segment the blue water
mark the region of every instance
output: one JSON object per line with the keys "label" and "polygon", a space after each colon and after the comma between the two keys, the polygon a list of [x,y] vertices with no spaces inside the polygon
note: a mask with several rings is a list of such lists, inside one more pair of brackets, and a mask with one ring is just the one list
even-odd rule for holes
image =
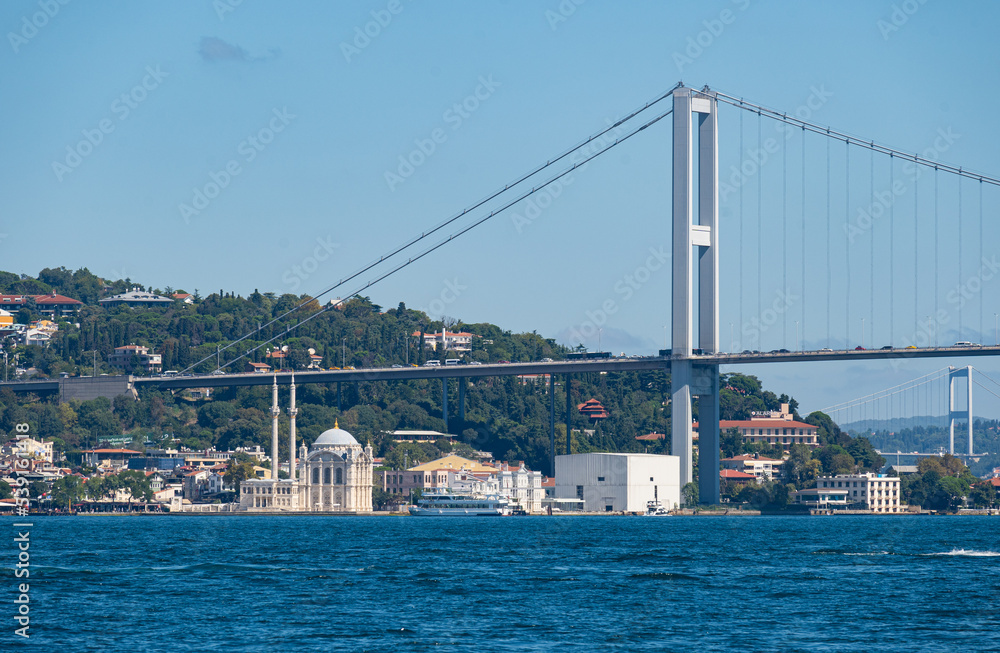
{"label": "blue water", "polygon": [[0,650],[93,651],[645,651],[736,650],[825,651],[918,650],[961,651],[1000,650],[1000,519],[985,517],[669,517],[553,517],[489,519],[377,517],[217,517],[212,516],[35,518],[31,536],[31,639],[14,638],[14,528],[1,549],[6,578],[0,593]]}

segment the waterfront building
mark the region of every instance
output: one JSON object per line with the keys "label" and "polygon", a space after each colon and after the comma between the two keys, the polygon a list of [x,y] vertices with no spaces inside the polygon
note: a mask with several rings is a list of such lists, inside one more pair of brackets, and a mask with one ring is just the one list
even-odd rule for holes
{"label": "waterfront building", "polygon": [[529,513],[541,513],[543,508],[542,503],[545,496],[545,491],[542,486],[542,479],[540,471],[529,471],[522,461],[516,466],[502,464],[497,477],[499,489],[497,494],[510,500],[513,505],[519,506]]}
{"label": "waterfront building", "polygon": [[677,456],[623,453],[587,453],[556,456],[555,493],[556,499],[578,499],[583,501],[585,510],[591,512],[645,512],[649,501],[658,501],[670,509],[680,504],[680,460]]}
{"label": "waterfront building", "polygon": [[900,481],[899,477],[873,473],[864,473],[830,476],[822,476],[816,479],[816,487],[820,489],[844,489],[848,492],[846,498],[848,504],[863,504],[865,508],[876,513],[901,513],[900,500]]}
{"label": "waterfront building", "polygon": [[324,431],[307,450],[303,445],[298,451],[301,462],[295,460],[295,423],[297,411],[295,404],[295,384],[293,375],[290,392],[290,407],[289,450],[292,454],[289,464],[290,478],[279,480],[278,439],[278,408],[276,378],[273,385],[271,477],[262,479],[249,479],[240,484],[240,510],[260,512],[366,512],[372,510],[373,464],[374,458],[371,444],[364,447],[347,431],[339,428],[339,423],[335,421],[334,428]]}
{"label": "waterfront building", "polygon": [[810,507],[823,509],[828,508],[846,508],[848,501],[847,495],[849,490],[845,489],[829,488],[820,488],[816,487],[797,491],[793,493],[791,498],[793,503]]}
{"label": "waterfront building", "polygon": [[[471,351],[473,334],[468,332],[448,332],[445,328],[439,333],[433,332],[424,334],[423,338],[425,347],[437,351],[440,346],[445,350],[461,352],[466,352]],[[420,332],[416,331],[411,335],[418,338],[420,337]]]}

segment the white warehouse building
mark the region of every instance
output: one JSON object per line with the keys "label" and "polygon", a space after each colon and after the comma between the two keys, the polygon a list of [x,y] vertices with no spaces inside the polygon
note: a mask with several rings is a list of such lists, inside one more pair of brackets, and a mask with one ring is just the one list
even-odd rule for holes
{"label": "white warehouse building", "polygon": [[658,500],[665,508],[672,509],[680,504],[680,458],[675,456],[631,453],[588,453],[557,456],[555,468],[555,497],[561,499],[583,499],[584,510],[590,512],[645,512],[649,501]]}

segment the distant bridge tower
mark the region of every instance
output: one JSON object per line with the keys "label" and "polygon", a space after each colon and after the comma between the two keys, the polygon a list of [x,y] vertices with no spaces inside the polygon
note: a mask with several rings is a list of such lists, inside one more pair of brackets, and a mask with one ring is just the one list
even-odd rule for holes
{"label": "distant bridge tower", "polygon": [[[949,450],[950,454],[955,454],[955,420],[964,418],[967,422],[968,444],[968,454],[973,456],[973,427],[972,388],[973,380],[971,366],[960,368],[949,367],[949,429],[950,441]],[[967,394],[966,409],[962,411],[955,410],[955,379],[964,377],[967,379]]]}
{"label": "distant bridge tower", "polygon": [[[673,91],[673,160],[672,253],[673,261],[671,394],[672,415],[671,442],[672,453],[680,458],[681,486],[693,480],[692,397],[699,397],[699,490],[701,503],[719,503],[719,372],[717,364],[699,364],[692,359],[695,308],[694,277],[695,248],[697,248],[698,276],[697,312],[698,318],[698,348],[705,353],[718,353],[719,347],[718,171],[717,100],[712,92],[679,87]],[[698,147],[697,208],[694,203],[694,141]]]}

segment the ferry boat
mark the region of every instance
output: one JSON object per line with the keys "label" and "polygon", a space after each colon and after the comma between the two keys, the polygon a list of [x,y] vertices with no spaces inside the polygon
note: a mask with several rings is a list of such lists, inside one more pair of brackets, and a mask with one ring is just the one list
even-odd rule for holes
{"label": "ferry boat", "polygon": [[663,517],[670,516],[669,511],[658,501],[647,501],[647,510],[644,516],[657,517]]}
{"label": "ferry boat", "polygon": [[436,493],[423,495],[415,505],[409,507],[410,514],[414,516],[506,516],[511,514],[510,506],[508,500],[502,497],[467,494]]}

